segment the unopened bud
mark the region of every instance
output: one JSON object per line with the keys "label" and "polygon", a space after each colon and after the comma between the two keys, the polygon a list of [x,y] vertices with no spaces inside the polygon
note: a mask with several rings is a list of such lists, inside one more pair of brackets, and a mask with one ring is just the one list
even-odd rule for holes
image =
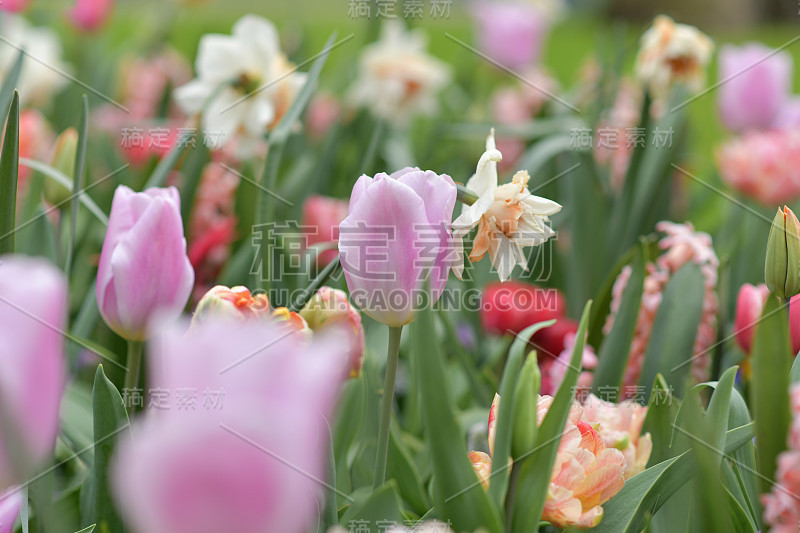
{"label": "unopened bud", "polygon": [[788,299],[800,293],[800,223],[794,213],[788,207],[784,206],[783,210],[779,209],[773,221],[768,240],[767,246],[765,268],[765,280],[768,287],[773,293],[783,299]]}

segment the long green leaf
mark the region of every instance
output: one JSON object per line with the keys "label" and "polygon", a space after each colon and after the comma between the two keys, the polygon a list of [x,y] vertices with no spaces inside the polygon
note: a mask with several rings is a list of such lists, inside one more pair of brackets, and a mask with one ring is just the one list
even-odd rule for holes
{"label": "long green leaf", "polygon": [[188,148],[191,143],[185,141],[177,140],[167,153],[160,160],[145,184],[144,189],[163,186],[169,174],[178,163]]}
{"label": "long green leaf", "polygon": [[595,394],[599,395],[601,387],[608,387],[611,392],[608,398],[603,397],[604,400],[617,402],[629,356],[632,340],[635,332],[643,292],[645,273],[645,253],[642,245],[635,257],[632,266],[632,272],[623,293],[618,313],[615,317],[613,326],[600,347],[598,355],[598,365],[595,370],[592,385],[592,389]]}
{"label": "long green leaf", "polygon": [[78,140],[75,155],[75,162],[73,174],[72,197],[70,211],[70,228],[65,257],[65,262],[64,269],[68,280],[70,275],[75,243],[75,235],[77,222],[80,192],[82,191],[85,177],[86,157],[88,138],[88,121],[89,109],[87,95],[82,95],[82,102]]}
{"label": "long green leaf", "polygon": [[433,312],[429,306],[420,312],[410,327],[413,348],[412,353],[415,377],[419,384],[421,401],[425,408],[422,413],[423,425],[433,463],[434,481],[434,500],[442,515],[452,519],[455,531],[473,531],[482,528],[494,533],[500,532],[502,528],[498,510],[483,488],[468,459],[464,438],[456,418],[448,391],[444,362],[439,342],[435,334]]}
{"label": "long green leaf", "polygon": [[791,419],[789,400],[789,390],[792,353],[790,343],[787,311],[773,294],[767,300],[757,327],[751,356],[753,373],[750,388],[751,400],[756,426],[756,456],[760,478],[761,492],[768,492],[775,472],[777,456],[786,448],[786,438]]}
{"label": "long green leaf", "polygon": [[118,516],[109,489],[109,463],[118,439],[130,436],[128,416],[121,395],[113,384],[105,375],[102,365],[98,365],[92,395],[94,423],[94,463],[89,477],[82,488],[80,503],[82,524],[97,524],[99,533],[120,533],[125,531],[122,521]]}
{"label": "long green leaf", "polygon": [[19,94],[15,91],[12,98],[6,121],[6,128],[2,148],[0,152],[0,255],[14,253],[15,227],[17,192],[19,148]]}
{"label": "long green leaf", "polygon": [[672,425],[675,419],[678,408],[677,401],[673,398],[671,389],[660,373],[654,381],[648,405],[648,409],[642,429],[642,434],[650,432],[653,446],[647,466],[653,466],[677,455],[679,450],[671,448],[670,444],[673,431]]}
{"label": "long green leaf", "polygon": [[571,405],[574,400],[574,389],[580,372],[582,359],[592,302],[590,300],[585,306],[578,329],[570,363],[561,384],[537,434],[536,446],[528,457],[521,458],[520,474],[511,521],[513,532],[527,532],[536,530],[540,520],[548,490],[552,468]]}
{"label": "long green leaf", "polygon": [[499,458],[506,458],[511,456],[512,432],[515,413],[514,397],[524,357],[529,350],[529,341],[536,332],[555,323],[555,319],[531,325],[518,334],[511,347],[502,378],[500,388],[500,396],[505,399],[497,415],[497,426],[494,447],[494,457],[499,459],[493,461],[489,493],[498,509],[502,508],[508,486],[509,470],[507,462]]}
{"label": "long green leaf", "polygon": [[388,522],[402,523],[403,519],[402,508],[397,486],[395,480],[390,480],[373,492],[362,491],[354,494],[355,501],[341,517],[340,524],[349,528],[351,523],[357,521],[366,525],[369,531],[378,531],[380,527]]}
{"label": "long green leaf", "polygon": [[645,394],[649,395],[651,386],[657,374],[662,374],[673,387],[677,396],[681,396],[691,367],[695,340],[703,310],[704,290],[704,279],[698,266],[693,263],[687,263],[674,275],[665,288],[654,322],[646,352],[639,384],[647,388]]}

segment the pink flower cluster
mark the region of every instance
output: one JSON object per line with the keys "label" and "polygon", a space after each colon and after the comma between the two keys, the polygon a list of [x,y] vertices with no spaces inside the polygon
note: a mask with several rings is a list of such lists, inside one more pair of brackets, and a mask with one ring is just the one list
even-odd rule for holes
{"label": "pink flower cluster", "polygon": [[770,530],[774,533],[796,533],[800,521],[800,384],[794,384],[790,390],[793,419],[789,436],[789,450],[779,454],[776,477],[778,481],[771,493],[762,496],[762,503],[764,507],[764,520],[771,526]]}
{"label": "pink flower cluster", "polygon": [[[694,345],[694,358],[692,362],[692,373],[696,381],[700,382],[706,379],[711,356],[707,351],[714,341],[717,322],[718,302],[716,293],[718,260],[712,246],[711,236],[702,232],[695,232],[691,223],[680,224],[663,221],[656,225],[657,230],[667,235],[658,243],[664,252],[655,263],[648,263],[642,299],[624,380],[625,389],[629,390],[638,382],[656,314],[660,305],[663,291],[672,276],[690,260],[700,266],[705,280],[705,291],[702,315]],[[614,283],[611,309],[604,330],[608,334],[620,309],[623,293],[631,275],[631,267],[626,265]]]}
{"label": "pink flower cluster", "polygon": [[779,130],[750,131],[723,144],[716,152],[716,160],[722,179],[733,188],[765,205],[773,205],[789,203],[800,196],[800,128]]}

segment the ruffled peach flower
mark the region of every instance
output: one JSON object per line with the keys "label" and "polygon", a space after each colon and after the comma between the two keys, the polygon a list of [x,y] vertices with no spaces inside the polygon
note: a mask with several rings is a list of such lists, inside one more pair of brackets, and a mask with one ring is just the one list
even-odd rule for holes
{"label": "ruffled peach flower", "polygon": [[[718,301],[716,293],[718,260],[712,246],[711,238],[707,233],[695,232],[691,223],[679,224],[663,221],[656,225],[657,230],[666,234],[658,244],[665,251],[654,263],[648,263],[641,304],[624,379],[623,396],[630,397],[638,382],[656,314],[660,305],[663,291],[672,276],[683,266],[690,261],[700,266],[704,279],[705,288],[702,315],[693,349],[692,374],[697,383],[707,379],[711,358],[709,348],[714,342],[717,323]],[[611,311],[604,328],[605,333],[609,333],[620,307],[623,293],[631,274],[631,267],[625,266],[615,282],[612,291]]]}
{"label": "ruffled peach flower", "polygon": [[[538,246],[556,234],[548,225],[549,217],[561,210],[561,205],[548,199],[532,195],[527,187],[530,177],[526,171],[518,171],[510,182],[498,187],[497,162],[502,160],[502,155],[496,148],[493,129],[486,140],[486,151],[480,158],[475,175],[467,182],[466,187],[476,193],[478,198],[473,205],[464,206],[461,214],[453,223],[454,238],[462,239],[474,227],[479,226],[469,258],[473,262],[479,261],[488,253],[501,281],[509,279],[514,266],[519,265],[527,271],[527,259],[523,251],[523,247]],[[463,272],[463,248],[456,245],[457,256],[453,270],[460,279]]]}
{"label": "ruffled peach flower", "polygon": [[779,455],[776,474],[777,482],[770,493],[762,496],[762,503],[764,507],[764,521],[771,526],[770,531],[774,533],[796,533],[800,520],[800,385],[796,384],[792,386],[790,394],[793,420],[788,439],[789,449]]}
{"label": "ruffled peach flower", "polygon": [[741,193],[767,206],[789,203],[800,197],[800,129],[794,129],[746,132],[741,136],[728,141],[716,150],[715,159],[722,178],[727,184]]}
{"label": "ruffled peach flower", "polygon": [[648,408],[630,400],[617,404],[605,401],[592,394],[583,403],[583,419],[592,424],[599,424],[597,429],[603,439],[606,447],[619,449],[623,453],[626,463],[624,474],[626,480],[644,470],[652,450],[652,442],[650,434],[640,435],[642,427]]}
{"label": "ruffled peach flower", "polygon": [[[583,419],[583,408],[574,401],[571,406],[552,469],[547,497],[541,518],[560,528],[589,528],[597,526],[603,518],[602,505],[617,493],[624,485],[625,458],[620,450],[606,447],[603,439],[595,427]],[[482,452],[470,452],[470,460],[482,484],[488,488],[492,457]],[[537,424],[541,425],[553,401],[552,396],[538,396],[537,407]],[[496,419],[500,398],[497,394],[490,413],[489,442],[492,451],[494,436],[492,421]]]}
{"label": "ruffled peach flower", "polygon": [[713,41],[695,27],[684,24],[677,24],[669,16],[659,15],[654,20],[652,27],[645,32],[641,39],[641,46],[636,59],[636,76],[658,98],[666,97],[673,84],[681,84],[694,92],[701,90],[705,80],[705,70],[713,51]]}

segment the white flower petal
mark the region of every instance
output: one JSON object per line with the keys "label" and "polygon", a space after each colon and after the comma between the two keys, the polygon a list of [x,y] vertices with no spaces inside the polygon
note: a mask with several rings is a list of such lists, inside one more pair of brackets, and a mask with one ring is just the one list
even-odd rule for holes
{"label": "white flower petal", "polygon": [[243,52],[243,47],[237,39],[231,36],[216,34],[209,34],[202,37],[199,44],[196,66],[198,77],[203,80],[210,83],[216,83],[233,81],[246,71],[247,67],[244,63]]}

